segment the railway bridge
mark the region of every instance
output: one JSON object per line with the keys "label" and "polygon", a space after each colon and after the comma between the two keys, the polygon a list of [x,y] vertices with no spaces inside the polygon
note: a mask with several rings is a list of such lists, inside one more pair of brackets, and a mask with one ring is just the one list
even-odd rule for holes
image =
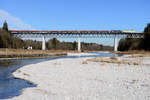
{"label": "railway bridge", "polygon": [[31,30],[10,30],[10,31],[13,35],[13,36],[21,38],[42,38],[42,50],[46,50],[46,43],[45,38],[78,38],[78,50],[80,53],[81,49],[81,45],[80,38],[114,38],[114,51],[117,51],[118,44],[117,41],[118,38],[143,38],[143,33],[137,33],[129,32],[113,31],[47,31]]}

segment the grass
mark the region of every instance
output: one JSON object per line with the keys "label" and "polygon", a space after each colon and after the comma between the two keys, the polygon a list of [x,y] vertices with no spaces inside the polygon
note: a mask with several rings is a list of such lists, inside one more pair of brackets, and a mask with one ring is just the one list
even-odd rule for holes
{"label": "grass", "polygon": [[87,61],[83,61],[82,64],[88,64]]}
{"label": "grass", "polygon": [[112,63],[117,61],[117,59],[113,58],[90,58],[92,59],[88,59],[88,61],[101,62]]}
{"label": "grass", "polygon": [[127,51],[120,51],[114,52],[117,54],[146,54],[150,55],[150,51],[138,50],[131,50]]}
{"label": "grass", "polygon": [[108,58],[92,58],[87,60],[90,61],[97,62],[110,63],[115,63],[119,65],[122,64],[135,65],[140,65],[140,62],[133,62],[129,60],[125,61],[126,60],[122,60],[120,61],[116,59],[118,58],[112,57]]}
{"label": "grass", "polygon": [[34,50],[20,49],[0,49],[0,58],[8,58],[6,59],[11,58],[24,58],[33,57],[31,58],[38,57],[47,57],[56,56],[60,56],[67,55],[67,52],[74,52],[72,51],[71,51],[67,50],[69,51],[59,50],[48,50],[42,51],[44,50]]}
{"label": "grass", "polygon": [[11,55],[9,54],[13,55],[13,54],[17,55],[18,53],[18,55],[25,54],[44,54],[57,53],[61,53],[72,52],[68,50],[64,51],[66,50],[44,50],[46,51],[40,50],[34,50],[20,49],[9,49],[5,48],[7,49],[0,49],[0,55]]}

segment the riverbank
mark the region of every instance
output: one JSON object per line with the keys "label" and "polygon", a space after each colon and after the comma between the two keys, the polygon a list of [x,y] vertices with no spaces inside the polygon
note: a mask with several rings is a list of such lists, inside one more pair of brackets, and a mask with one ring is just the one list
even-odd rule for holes
{"label": "riverbank", "polygon": [[65,50],[67,51],[64,50],[44,50],[46,51],[40,50],[33,50],[19,49],[0,49],[0,59],[13,59],[28,58],[37,58],[46,57],[61,56],[66,56],[67,54],[67,52],[74,52],[72,51],[67,50],[69,51]]}
{"label": "riverbank", "polygon": [[86,54],[88,53],[86,52],[96,53],[94,52],[101,53],[110,53],[110,51],[85,51],[81,53],[77,53],[79,52],[75,50],[43,50],[45,51],[41,50],[35,50],[19,49],[6,49],[8,48],[4,49],[4,48],[2,49],[1,47],[0,52],[0,59],[17,59],[32,58],[40,58],[51,57],[64,56],[68,56],[66,55],[71,56],[84,56],[84,52],[85,53],[86,53],[85,55],[94,55],[92,54]]}
{"label": "riverbank", "polygon": [[113,52],[111,53],[120,54],[132,54],[130,55],[135,54],[144,54],[142,55],[146,54],[150,54],[150,51],[140,50],[131,50],[127,51],[121,51]]}
{"label": "riverbank", "polygon": [[90,60],[94,58],[90,58],[64,59],[59,59],[50,61],[46,61],[41,63],[28,65],[23,67],[19,69],[15,72],[13,74],[15,77],[27,80],[35,84],[37,84],[37,87],[24,89],[23,90],[21,95],[13,98],[9,100],[47,100],[51,99],[56,100],[83,100],[81,99],[90,100],[145,100],[149,100],[150,96],[150,55],[131,55],[129,56],[110,58],[115,60],[111,61],[101,60]]}

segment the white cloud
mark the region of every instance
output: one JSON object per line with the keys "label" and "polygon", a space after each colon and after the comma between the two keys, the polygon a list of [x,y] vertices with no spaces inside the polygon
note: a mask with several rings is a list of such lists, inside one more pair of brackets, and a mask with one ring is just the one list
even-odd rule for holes
{"label": "white cloud", "polygon": [[13,16],[7,12],[3,10],[0,9],[0,22],[1,24],[6,20],[9,26],[9,29],[25,29],[23,30],[28,29],[32,29],[30,25],[26,24],[20,19],[14,16]]}

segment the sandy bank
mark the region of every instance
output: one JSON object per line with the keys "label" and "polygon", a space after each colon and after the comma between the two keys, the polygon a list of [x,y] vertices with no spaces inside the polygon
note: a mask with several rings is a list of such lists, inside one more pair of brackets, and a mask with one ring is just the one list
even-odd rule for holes
{"label": "sandy bank", "polygon": [[28,65],[23,67],[19,69],[15,72],[12,74],[16,77],[28,80],[38,85],[36,86],[38,87],[24,89],[21,95],[17,97],[11,98],[11,100],[150,100],[150,57],[148,56],[132,56],[126,57],[128,56],[124,57],[118,57],[119,61],[125,61],[140,62],[139,64],[135,65],[131,63],[132,64],[124,63],[113,63],[115,62],[110,63],[98,61],[97,62],[93,61],[87,61],[87,58],[67,59],[59,59],[50,61],[46,61],[41,63]]}

